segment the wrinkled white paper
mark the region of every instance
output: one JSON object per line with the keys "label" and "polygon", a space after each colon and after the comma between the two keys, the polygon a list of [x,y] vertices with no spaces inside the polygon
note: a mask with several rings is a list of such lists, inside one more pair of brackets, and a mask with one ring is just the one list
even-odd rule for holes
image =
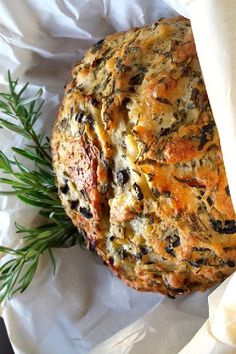
{"label": "wrinkled white paper", "polygon": [[[208,317],[207,296],[210,292],[203,294],[198,293],[171,300],[157,294],[139,293],[126,287],[120,280],[115,278],[96,256],[77,247],[53,250],[57,261],[56,275],[53,276],[49,259],[46,254],[42,258],[38,271],[30,287],[24,294],[15,296],[12,300],[6,303],[2,314],[6,323],[8,332],[16,354],[55,354],[93,353],[144,353],[152,353],[175,354],[185,346]],[[14,77],[19,77],[22,82],[31,81],[30,92],[34,92],[40,87],[44,88],[46,102],[43,115],[40,121],[38,129],[46,129],[49,135],[62,96],[64,83],[70,79],[70,71],[73,64],[81,58],[85,50],[98,40],[111,33],[151,23],[161,17],[167,17],[177,14],[161,0],[46,0],[42,1],[30,0],[0,0],[0,83],[4,87],[6,83],[5,72],[10,68]],[[0,245],[16,246],[19,242],[15,232],[14,221],[26,226],[35,222],[37,211],[24,205],[15,199],[1,197],[0,202]],[[0,130],[0,148],[9,155],[11,146],[23,146],[23,141],[15,134],[7,133]],[[106,342],[93,349],[98,344],[106,340]],[[209,353],[204,350],[200,353]]]}
{"label": "wrinkled white paper", "polygon": [[224,282],[209,296],[209,318],[190,342],[190,343],[181,350],[179,354],[197,354],[201,353],[212,354],[236,354],[236,305],[235,298],[236,272]]}

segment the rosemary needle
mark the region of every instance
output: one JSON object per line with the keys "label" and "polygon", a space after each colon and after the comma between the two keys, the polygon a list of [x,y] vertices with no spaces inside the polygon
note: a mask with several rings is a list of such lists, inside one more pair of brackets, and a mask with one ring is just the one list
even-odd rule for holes
{"label": "rosemary needle", "polygon": [[[83,235],[74,226],[62,207],[57,191],[50,153],[50,144],[49,140],[44,133],[37,133],[35,129],[35,125],[41,114],[44,101],[42,99],[42,89],[40,89],[34,97],[26,98],[24,97],[27,91],[28,83],[24,85],[21,89],[18,89],[18,80],[13,80],[8,70],[8,79],[9,93],[0,92],[0,112],[4,113],[3,118],[0,117],[0,128],[10,130],[25,138],[26,143],[24,149],[12,147],[14,155],[13,159],[10,159],[0,150],[0,169],[4,177],[0,178],[0,183],[8,186],[10,189],[6,191],[0,191],[0,195],[14,195],[25,203],[39,208],[39,214],[44,217],[45,223],[39,226],[30,228],[26,228],[20,225],[16,224],[16,232],[22,236],[22,246],[18,249],[12,249],[0,246],[0,254],[7,254],[11,256],[0,268],[0,302],[11,297],[17,292],[23,292],[29,285],[36,271],[41,254],[47,251],[50,257],[55,272],[55,260],[53,255],[52,248],[57,247],[74,245],[78,243],[83,247],[84,243]],[[23,157],[25,161],[31,161],[34,167],[30,168],[21,162]]]}

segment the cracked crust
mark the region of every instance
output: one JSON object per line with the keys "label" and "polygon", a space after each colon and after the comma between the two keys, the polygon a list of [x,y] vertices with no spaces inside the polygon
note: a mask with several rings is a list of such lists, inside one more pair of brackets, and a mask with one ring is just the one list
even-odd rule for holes
{"label": "cracked crust", "polygon": [[115,274],[133,288],[144,291],[155,291],[172,296],[198,290],[204,290],[223,279],[235,270],[236,250],[236,224],[223,163],[218,134],[208,100],[199,65],[189,21],[180,17],[170,19],[163,19],[150,26],[112,35],[97,43],[86,53],[84,59],[73,68],[73,81],[66,87],[65,94],[53,132],[52,144],[53,158],[60,197],[67,213],[78,228],[84,232],[88,247],[95,249]]}

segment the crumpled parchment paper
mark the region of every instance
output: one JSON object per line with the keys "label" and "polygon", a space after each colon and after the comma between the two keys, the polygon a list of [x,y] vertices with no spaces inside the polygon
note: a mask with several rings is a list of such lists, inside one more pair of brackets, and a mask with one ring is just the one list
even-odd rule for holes
{"label": "crumpled parchment paper", "polygon": [[[77,247],[54,250],[57,263],[56,276],[53,275],[49,259],[46,254],[42,258],[35,278],[27,291],[6,303],[2,312],[12,344],[16,354],[54,354],[95,353],[142,353],[175,354],[187,344],[208,317],[207,297],[212,290],[204,294],[198,293],[181,297],[173,301],[157,294],[139,293],[126,287],[120,280],[115,278],[96,256]],[[214,31],[214,20],[221,20],[220,11],[216,10],[218,17],[212,16],[211,28],[212,32],[208,33],[207,20],[220,0],[177,1],[169,0],[170,5],[161,0],[48,0],[41,1],[31,0],[0,0],[0,85],[4,88],[6,84],[6,70],[11,69],[13,77],[19,77],[23,83],[30,81],[29,94],[43,86],[46,103],[38,129],[46,129],[49,135],[63,92],[63,86],[70,77],[70,70],[73,64],[81,58],[85,50],[98,40],[111,33],[151,23],[161,17],[169,17],[176,14],[172,7],[176,7],[177,11],[191,17],[196,13],[193,22],[193,27],[204,75],[217,125],[221,118],[217,102],[230,104],[224,108],[224,124],[219,125],[224,158],[228,151],[223,142],[227,140],[223,127],[231,123],[233,98],[229,95],[223,100],[219,93],[217,97],[211,87],[212,76],[207,76],[210,57],[204,61],[201,38],[202,32],[214,35],[211,39],[212,53],[217,54],[218,32]],[[193,353],[205,337],[205,343],[214,342],[214,348],[226,348],[226,344],[219,344],[219,340],[231,345],[235,338],[215,329],[219,320],[228,323],[223,311],[216,313],[220,303],[226,306],[229,302],[234,308],[234,303],[229,299],[235,282],[235,277],[222,284],[217,294],[224,295],[231,286],[227,296],[221,300],[212,293],[209,303],[216,304],[210,308],[211,317],[182,353]],[[0,197],[0,244],[12,247],[18,244],[19,240],[15,233],[14,221],[26,226],[34,223],[37,212],[34,208],[29,208],[12,197]],[[10,156],[10,146],[23,146],[24,142],[15,134],[0,130],[0,148]],[[223,59],[229,59],[233,51],[227,56],[228,45],[221,57],[214,65],[224,65]],[[210,351],[212,347],[202,347],[201,353],[234,353],[227,351]],[[219,70],[214,78],[213,86],[219,82],[225,84]],[[234,191],[226,158],[226,165],[232,196]],[[201,13],[204,9],[205,22],[201,23]],[[204,2],[210,5],[199,10]],[[230,130],[232,138],[234,130]],[[229,85],[234,85],[231,79]],[[199,20],[199,32],[197,37]]]}

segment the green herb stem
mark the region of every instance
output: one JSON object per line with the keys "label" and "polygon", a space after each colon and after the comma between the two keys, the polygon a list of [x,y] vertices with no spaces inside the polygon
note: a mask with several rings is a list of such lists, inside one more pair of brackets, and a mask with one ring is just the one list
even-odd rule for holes
{"label": "green herb stem", "polygon": [[[7,254],[12,257],[0,267],[0,302],[10,298],[17,292],[22,292],[28,287],[32,280],[37,269],[41,254],[47,251],[51,260],[54,271],[55,273],[55,261],[52,249],[55,247],[64,247],[79,244],[83,247],[84,243],[83,233],[79,232],[66,214],[59,199],[51,160],[49,140],[44,134],[38,134],[35,129],[35,124],[41,115],[41,112],[44,102],[41,98],[43,92],[41,88],[34,97],[26,98],[24,97],[29,84],[25,84],[21,89],[18,89],[18,80],[13,80],[9,71],[8,74],[8,83],[9,93],[0,92],[0,112],[4,113],[4,117],[0,117],[0,128],[11,130],[24,137],[26,142],[24,149],[12,147],[14,155],[14,159],[10,159],[0,150],[0,170],[7,176],[0,178],[0,184],[10,187],[9,191],[1,190],[0,195],[14,195],[23,202],[29,205],[40,208],[38,214],[44,217],[45,223],[39,226],[27,228],[17,224],[16,229],[17,234],[21,235],[22,246],[18,250],[0,246],[0,253],[5,255]],[[20,160],[23,158],[35,166],[32,168],[27,167]]]}

